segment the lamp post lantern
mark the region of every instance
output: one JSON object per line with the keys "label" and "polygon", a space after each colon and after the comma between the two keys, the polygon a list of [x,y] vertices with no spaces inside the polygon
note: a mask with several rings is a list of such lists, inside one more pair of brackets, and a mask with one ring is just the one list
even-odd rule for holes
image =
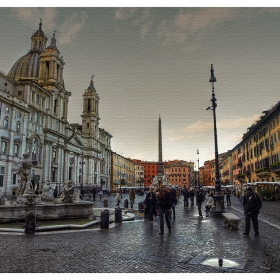
{"label": "lamp post lantern", "polygon": [[[215,95],[214,90],[214,82],[216,82],[216,77],[215,79],[214,73],[213,64],[211,64],[211,71],[210,69],[211,76],[209,80],[210,83],[212,83],[212,100],[211,98],[212,104],[213,115],[214,125],[214,133],[215,153],[215,195],[213,196],[214,200],[215,208],[213,211],[215,213],[221,213],[225,212],[224,209],[224,198],[221,194],[221,184],[219,172],[218,150],[217,134],[216,119],[216,107],[217,107]],[[206,109],[210,109],[210,106],[209,108]]]}

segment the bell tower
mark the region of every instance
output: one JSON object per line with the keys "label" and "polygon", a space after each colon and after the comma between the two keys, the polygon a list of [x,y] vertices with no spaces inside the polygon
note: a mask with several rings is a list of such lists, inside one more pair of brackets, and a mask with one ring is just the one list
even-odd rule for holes
{"label": "bell tower", "polygon": [[96,137],[98,136],[99,126],[99,119],[100,121],[99,112],[99,97],[94,86],[93,79],[94,76],[92,75],[89,87],[85,91],[83,95],[83,112],[81,116],[82,118],[82,132],[88,134],[93,135],[91,136]]}
{"label": "bell tower", "polygon": [[[40,54],[39,71],[39,76],[38,83],[42,85],[48,84],[48,88],[49,87],[56,84],[59,87],[64,88],[63,75],[63,70],[65,63],[62,56],[60,56],[60,53],[56,45],[56,40],[55,35],[56,31],[54,29],[53,37],[52,37],[50,45],[47,47],[45,51]],[[51,87],[47,89],[51,90]]]}

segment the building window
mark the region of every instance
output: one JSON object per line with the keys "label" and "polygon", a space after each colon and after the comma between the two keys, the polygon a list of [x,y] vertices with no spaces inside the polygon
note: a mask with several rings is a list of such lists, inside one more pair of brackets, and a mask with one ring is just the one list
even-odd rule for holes
{"label": "building window", "polygon": [[36,123],[37,125],[38,121],[38,112],[35,112],[34,115],[34,123]]}
{"label": "building window", "polygon": [[21,96],[22,95],[22,91],[18,91],[18,96]]}
{"label": "building window", "polygon": [[43,123],[43,115],[39,115],[39,124],[42,125]]}
{"label": "building window", "polygon": [[57,114],[57,99],[55,99],[54,102],[54,114]]}
{"label": "building window", "polygon": [[6,154],[7,148],[7,142],[3,140],[2,139],[1,146],[1,152],[2,154]]}
{"label": "building window", "polygon": [[14,147],[14,154],[17,158],[19,155],[19,144],[15,144]]}
{"label": "building window", "polygon": [[89,128],[89,123],[87,123],[87,128]]}
{"label": "building window", "polygon": [[39,104],[40,98],[39,99],[39,94],[37,94],[36,97],[36,103]]}
{"label": "building window", "polygon": [[4,177],[5,167],[0,167],[0,187],[4,187]]}
{"label": "building window", "polygon": [[69,167],[69,175],[68,179],[71,180],[72,180],[72,167]]}
{"label": "building window", "polygon": [[90,112],[91,110],[90,101],[92,100],[88,99],[87,100],[87,111]]}
{"label": "building window", "polygon": [[17,175],[15,174],[13,174],[12,180],[12,184],[15,185],[17,184],[17,179],[16,181]]}

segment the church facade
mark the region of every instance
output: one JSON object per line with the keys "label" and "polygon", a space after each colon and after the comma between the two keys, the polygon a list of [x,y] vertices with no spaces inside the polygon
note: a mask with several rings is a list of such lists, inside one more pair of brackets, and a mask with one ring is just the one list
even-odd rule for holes
{"label": "church facade", "polygon": [[48,182],[61,190],[64,183],[71,180],[76,184],[82,186],[94,186],[104,189],[110,189],[111,159],[111,135],[99,126],[99,96],[94,86],[93,77],[83,95],[82,124],[69,124],[68,119],[68,106],[71,92],[67,91],[64,84],[63,74],[65,63],[56,45],[55,32],[48,47],[47,38],[42,28],[42,24],[40,21],[39,28],[31,37],[31,49],[28,53],[17,60],[7,75],[0,71],[0,191],[8,194],[12,186],[17,184],[19,177],[17,173],[18,165],[24,154],[29,154],[29,158],[32,163],[31,178],[35,189],[41,190],[43,185]]}

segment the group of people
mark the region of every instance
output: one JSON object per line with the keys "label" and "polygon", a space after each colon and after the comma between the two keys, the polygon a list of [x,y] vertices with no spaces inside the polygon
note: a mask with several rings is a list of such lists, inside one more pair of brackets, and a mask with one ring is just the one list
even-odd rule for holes
{"label": "group of people", "polygon": [[[168,231],[171,232],[171,217],[175,220],[176,216],[175,209],[178,199],[175,188],[167,188],[164,184],[156,195],[151,187],[146,197],[144,203],[145,209],[145,213],[149,216],[150,224],[153,225],[153,219],[159,215],[160,226],[160,230],[159,234],[164,234],[164,220],[165,220]],[[243,200],[243,205],[245,217],[245,230],[244,235],[249,235],[250,229],[250,224],[252,220],[255,236],[259,236],[258,223],[258,217],[259,211],[262,207],[262,203],[260,198],[249,186]],[[205,195],[204,191],[200,188],[196,188],[196,194],[195,194],[193,190],[189,190],[185,188],[182,193],[184,198],[184,207],[189,207],[189,198],[191,202],[191,207],[194,206],[194,197],[196,196],[196,204],[198,208],[199,217],[203,217],[201,207],[202,209],[202,202],[205,201]],[[210,208],[215,206],[215,204],[212,191],[208,195],[208,200],[205,205],[206,215],[209,215]],[[227,205],[230,206],[231,204],[230,197],[230,193],[226,193],[227,201]]]}

